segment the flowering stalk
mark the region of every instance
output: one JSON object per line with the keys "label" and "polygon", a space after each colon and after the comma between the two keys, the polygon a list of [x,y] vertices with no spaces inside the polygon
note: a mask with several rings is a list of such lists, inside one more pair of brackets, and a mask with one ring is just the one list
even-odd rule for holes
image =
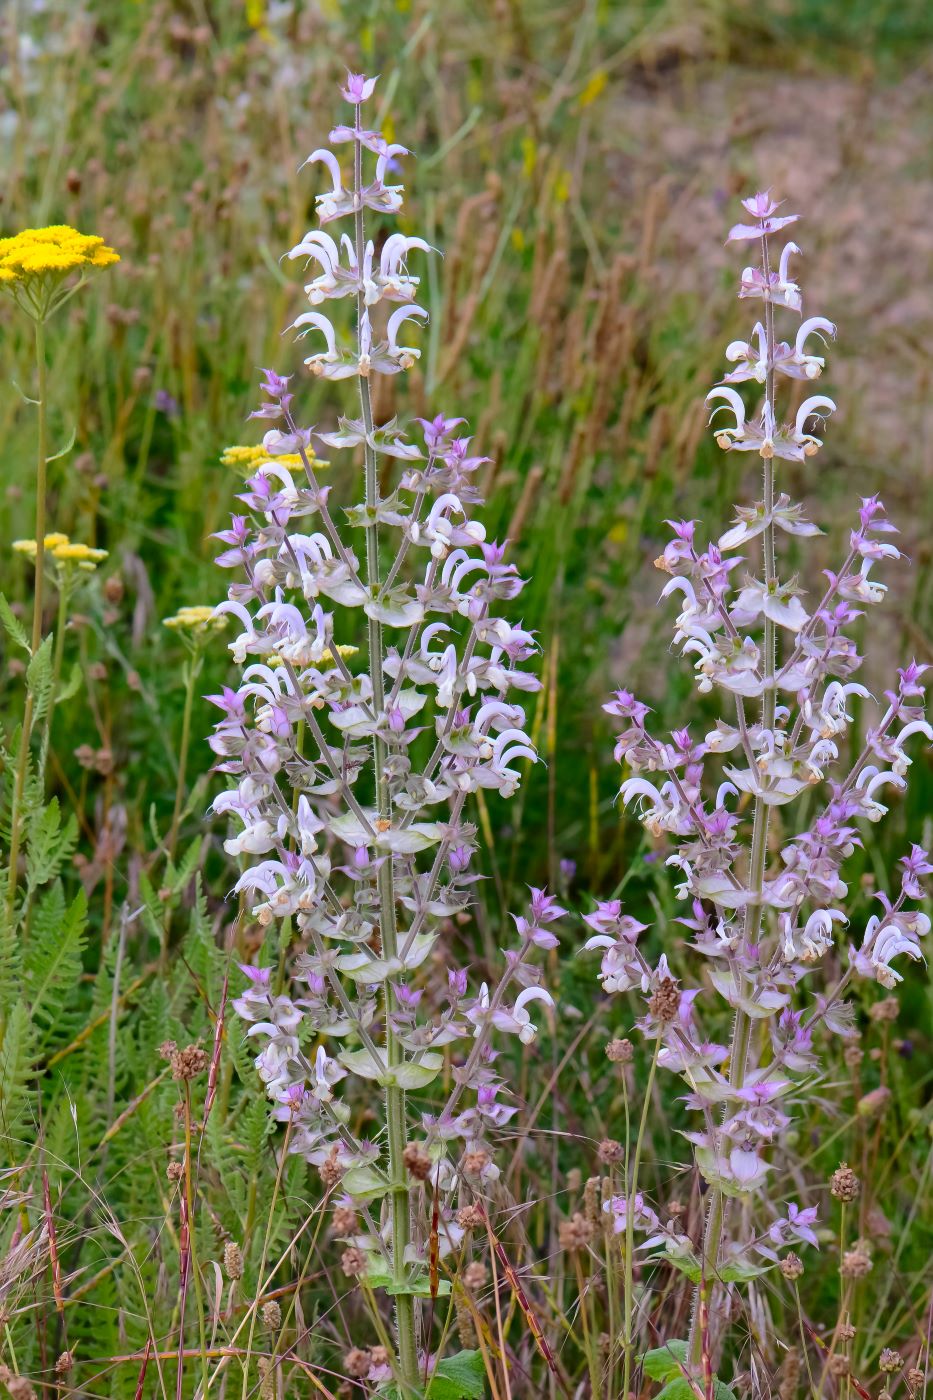
{"label": "flowering stalk", "polygon": [[[42,641],[46,531],[48,447],[47,378],[45,327],[49,318],[79,290],[91,270],[110,267],[120,258],[98,235],[84,235],[67,226],[57,225],[39,229],[29,229],[0,241],[0,287],[33,323],[37,386],[37,446],[34,556],[35,572],[30,648],[30,658],[37,658]],[[29,763],[29,748],[36,708],[37,685],[28,683],[16,764],[10,814],[10,851],[5,902],[6,925],[11,930],[15,925],[18,863],[23,830],[23,809]],[[55,688],[46,696],[47,714],[51,717]],[[77,271],[79,281],[70,280]],[[53,538],[67,542],[63,535]]]}
{"label": "flowering stalk", "polygon": [[[708,981],[735,1016],[730,1044],[717,1044],[702,1026],[716,1012],[700,989],[682,990],[664,954],[653,968],[637,945],[643,926],[610,900],[586,918],[594,934],[585,946],[602,951],[601,980],[608,993],[639,991],[647,1003],[639,1028],[659,1045],[657,1066],[681,1074],[687,1085],[686,1104],[703,1116],[703,1126],[686,1134],[711,1193],[700,1256],[674,1224],[665,1226],[639,1196],[611,1201],[617,1231],[641,1229],[674,1265],[700,1281],[699,1289],[742,1280],[777,1262],[776,1247],[802,1241],[815,1244],[815,1209],[787,1203],[781,1215],[764,1190],[794,1108],[818,1066],[815,1033],[854,1034],[853,1010],[842,998],[853,975],[893,987],[901,977],[891,964],[898,953],[920,959],[919,938],[930,929],[926,915],[904,905],[923,896],[920,879],[933,868],[918,845],[902,860],[901,888],[894,901],[879,893],[883,912],[868,919],[859,946],[849,948],[849,967],[835,987],[804,1000],[805,980],[833,945],[835,926],[848,923],[841,867],[861,841],[854,820],[879,821],[887,811],[878,794],[886,785],[903,790],[910,761],[905,745],[916,734],[933,741],[922,711],[924,667],[913,662],[900,671],[898,684],[855,762],[845,763],[842,752],[851,697],[873,698],[852,676],[863,660],[846,632],[887,590],[870,576],[874,564],[900,556],[887,537],[894,531],[877,496],[863,499],[844,563],[809,614],[796,579],[779,578],[776,545],[778,533],[806,539],[821,532],[785,494],[775,492],[775,463],[810,461],[822,445],[812,424],[836,406],[822,393],[805,398],[792,424],[779,424],[775,390],[781,379],[810,381],[820,376],[825,360],[810,347],[811,336],[833,337],[834,325],[819,315],[802,321],[792,344],[776,338],[775,310],[802,312],[802,293],[788,273],[798,245],[787,242],[774,272],[769,240],[798,216],[781,214],[767,193],[743,201],[751,222],[734,226],[728,238],[758,246],[762,265],[744,269],[739,296],[765,304],[750,340],[730,343],[725,354],[734,367],[707,397],[734,419],[715,431],[721,449],[757,453],[763,465],[763,500],[737,509],[735,524],[704,551],[695,541],[695,521],[671,522],[675,536],[655,563],[671,577],[661,596],[681,595],[674,640],[695,662],[699,690],[725,692],[727,715],[698,743],[684,727],[662,742],[647,732],[648,707],[623,690],[604,709],[623,723],[615,754],[629,769],[620,796],[639,805],[648,832],[678,839],[668,863],[684,877],[676,893],[693,907],[680,921],[694,936],[688,947],[709,959]],[[768,868],[768,833],[770,812],[818,790],[817,814],[782,846],[779,869]],[[729,1234],[728,1203],[739,1195],[757,1200],[766,1220],[750,1238]],[[729,577],[743,560],[735,551],[760,539],[761,579],[746,573],[737,589]],[[687,1360],[700,1378],[704,1342],[699,1309],[695,1307]],[[709,779],[708,759],[717,754],[736,755],[716,784]],[[753,417],[735,385],[761,386],[762,399]],[[743,794],[753,799],[750,829],[729,803]],[[745,701],[758,701],[758,721],[749,724]]]}
{"label": "flowering stalk", "polygon": [[[468,1227],[455,1207],[465,1178],[477,1192],[499,1176],[488,1137],[516,1111],[502,1101],[490,1039],[493,1029],[534,1040],[533,1003],[553,1004],[530,961],[532,952],[557,946],[548,926],[564,911],[542,891],[535,890],[497,985],[469,995],[467,974],[444,948],[445,978],[431,971],[431,956],[454,917],[469,905],[475,829],[463,816],[467,799],[485,787],[510,797],[520,783],[519,761],[537,761],[521,705],[506,699],[511,690],[535,692],[540,683],[521,666],[536,653],[533,635],[496,615],[496,604],[516,598],[524,583],[469,510],[481,500],[472,477],[485,458],[472,455],[459,418],[420,419],[422,445],[410,441],[396,420],[376,423],[369,379],[408,371],[421,353],[398,340],[404,323],[428,317],[415,301],[420,280],[407,270],[408,253],[433,251],[422,238],[389,233],[378,257],[364,219],[398,212],[403,187],[386,181],[406,150],[363,126],[362,111],[376,80],[349,74],[343,92],[355,115],[308,158],[326,167],[333,187],[316,198],[321,225],[348,215],[353,236],[310,230],[289,255],[321,269],[304,288],[312,308],[350,298],[356,313],[352,347],[341,345],[333,322],[318,309],[302,313],[293,326],[325,340],[304,362],[315,377],[359,381],[359,415],[321,433],[298,424],[289,379],[266,370],[259,418],[273,422],[243,496],[257,523],[234,515],[219,564],[245,573],[218,610],[243,624],[230,652],[244,669],[241,687],[210,697],[223,713],[211,745],[238,785],[213,805],[240,818],[244,830],[225,844],[231,855],[262,857],[243,872],[235,889],[251,892],[256,921],[298,931],[285,988],[274,986],[270,967],[244,967],[250,986],[233,1005],[263,1046],[255,1062],[280,1120],[290,1124],[289,1148],[319,1168],[326,1189],[341,1188],[333,1228],[344,1239],[343,1268],[368,1295],[383,1288],[395,1302],[397,1338],[396,1379],[408,1394],[430,1368],[430,1337],[420,1364],[415,1297],[433,1295],[427,1256],[461,1254]],[[344,509],[346,527],[338,527],[311,438],[331,449],[356,449],[363,458],[363,500]],[[454,1069],[454,1088],[440,1114],[421,1113],[419,1141],[413,1141],[408,1094],[428,1088],[443,1066],[442,1048],[473,1042]],[[349,1130],[352,1090],[382,1092],[382,1141],[361,1141]],[[366,615],[366,651],[336,643],[330,605],[341,609],[341,629],[352,626],[353,611]],[[386,497],[380,494],[380,457],[402,463],[401,479]],[[353,180],[347,188],[334,147],[351,144]],[[439,1202],[436,1240],[423,1209],[428,1190]],[[316,517],[317,530],[302,534],[293,523]],[[362,563],[351,541],[362,531]],[[385,1380],[379,1361],[367,1379]],[[241,461],[251,449],[228,449]],[[316,1038],[313,1058],[302,1047]],[[375,156],[374,178],[363,171]]]}

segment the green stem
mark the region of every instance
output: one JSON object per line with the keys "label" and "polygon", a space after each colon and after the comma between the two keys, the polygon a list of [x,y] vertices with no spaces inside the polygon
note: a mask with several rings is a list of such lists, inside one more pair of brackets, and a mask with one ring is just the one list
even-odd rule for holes
{"label": "green stem", "polygon": [[[393,1282],[403,1286],[408,1276],[404,1256],[411,1239],[411,1206],[403,1159],[406,1142],[406,1102],[404,1089],[389,1084],[384,1088],[391,1192],[391,1255]],[[372,520],[365,529],[367,581],[373,599],[380,591],[379,532],[375,513],[378,506],[378,480],[376,454],[370,440],[373,430],[372,399],[367,375],[359,374],[359,385],[364,434],[365,503]],[[417,1385],[418,1369],[413,1298],[410,1294],[396,1294],[396,1318],[400,1378],[403,1394]],[[377,875],[383,956],[390,961],[398,955],[398,944],[393,859],[390,853],[380,864]],[[378,721],[385,709],[382,624],[376,619],[368,618],[368,645],[373,711]],[[385,770],[386,744],[381,734],[373,734],[375,799],[380,822],[391,822],[391,799]],[[362,276],[365,247],[362,204],[358,196],[362,188],[362,146],[355,141],[354,186],[357,197],[354,226],[357,268]],[[391,1068],[402,1063],[405,1054],[390,1024],[396,1001],[388,979],[383,987],[387,1065]],[[366,312],[362,284],[356,296],[358,347],[362,350],[362,326]],[[360,127],[360,108],[356,107],[356,125]]]}
{"label": "green stem", "polygon": [[193,653],[186,671],[186,685],[178,763],[178,772],[172,820],[166,844],[169,862],[173,860],[176,846],[179,826],[186,787],[186,777],[187,761],[190,742],[191,724],[195,684],[201,669],[202,656],[199,647]]}
{"label": "green stem", "polygon": [[54,712],[56,705],[62,670],[68,606],[70,599],[70,571],[63,572],[60,581],[54,648],[52,681],[44,730],[44,748],[48,745],[51,735]]}
{"label": "green stem", "polygon": [[633,1330],[634,1308],[633,1257],[634,1243],[634,1212],[641,1156],[661,1042],[660,1034],[656,1037],[648,1079],[646,1085],[630,1177],[627,1184],[624,1272],[624,1367],[622,1395],[627,1398],[630,1393],[634,1342]]}
{"label": "green stem", "polygon": [[[748,946],[758,946],[763,918],[762,898],[767,861],[767,842],[770,806],[756,795],[748,879],[748,887],[753,896],[746,908],[745,941]],[[769,591],[777,582],[774,526],[771,518],[774,504],[774,484],[773,453],[767,455],[762,448],[763,504],[767,522],[762,536],[764,588]],[[710,1285],[716,1278],[726,1214],[725,1201],[721,1189],[712,1189],[704,1236],[702,1278]],[[765,616],[763,632],[763,686],[760,717],[762,729],[773,730],[775,717],[776,631],[773,621]],[[740,1089],[744,1085],[751,1035],[751,1021],[747,1013],[740,1009],[736,1012],[728,1077],[732,1089]],[[765,303],[766,363],[765,404],[773,419],[774,389],[774,308],[769,299]],[[699,1286],[695,1297],[687,1363],[697,1369],[702,1361],[702,1338],[699,1317]],[[770,271],[767,237],[762,238],[762,264],[766,280]]]}
{"label": "green stem", "polygon": [[[47,448],[47,377],[44,323],[40,316],[35,321],[35,348],[38,382],[38,429],[36,481],[35,536],[36,547],[31,647],[32,656],[36,655],[42,640],[42,628],[44,573],[44,540],[46,532]],[[22,807],[28,770],[29,749],[34,709],[33,695],[27,692],[20,738],[11,808],[11,835],[6,898],[6,925],[12,929],[14,924],[18,864],[22,830]]]}

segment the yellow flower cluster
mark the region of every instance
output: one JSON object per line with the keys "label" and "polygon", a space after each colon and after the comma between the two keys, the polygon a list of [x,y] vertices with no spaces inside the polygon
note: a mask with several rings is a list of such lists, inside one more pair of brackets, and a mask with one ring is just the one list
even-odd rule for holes
{"label": "yellow flower cluster", "polygon": [[[92,572],[96,570],[97,565],[108,557],[108,551],[77,542],[72,542],[66,534],[54,532],[44,536],[43,545],[45,552],[62,565],[75,565],[84,572]],[[33,539],[22,539],[13,542],[12,547],[14,551],[34,560],[37,554],[37,542]]]}
{"label": "yellow flower cluster", "polygon": [[0,239],[0,283],[24,283],[37,278],[60,278],[75,270],[90,268],[105,268],[119,261],[119,256],[100,236],[83,234],[67,225],[55,225],[37,229],[27,229],[11,237]]}
{"label": "yellow flower cluster", "polygon": [[199,637],[215,631],[223,631],[228,620],[225,614],[216,615],[213,607],[206,605],[192,605],[180,607],[176,614],[163,620],[163,626],[173,630],[191,633]]}
{"label": "yellow flower cluster", "polygon": [[[251,476],[263,466],[272,461],[282,465],[289,471],[299,473],[303,472],[303,464],[299,454],[283,454],[272,457],[260,443],[259,445],[235,445],[225,448],[220,457],[221,464],[236,470],[246,477]],[[317,469],[329,466],[329,462],[316,457],[313,449],[308,448],[306,454],[310,463]]]}

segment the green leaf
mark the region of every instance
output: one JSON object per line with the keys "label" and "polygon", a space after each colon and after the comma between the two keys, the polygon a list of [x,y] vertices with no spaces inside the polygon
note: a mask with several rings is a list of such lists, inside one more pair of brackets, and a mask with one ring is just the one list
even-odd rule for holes
{"label": "green leaf", "polygon": [[[668,1381],[658,1393],[654,1400],[698,1400],[697,1389],[681,1374],[676,1378]],[[730,1387],[719,1379],[714,1377],[713,1382],[713,1389],[715,1400],[736,1400],[735,1394]],[[702,1384],[697,1382],[701,1394],[703,1389]]]}
{"label": "green leaf", "polygon": [[4,595],[0,593],[0,620],[10,639],[24,651],[30,652],[30,645],[25,629],[16,617]]}
{"label": "green leaf", "polygon": [[[390,1280],[384,1287],[384,1291],[390,1296],[409,1296],[425,1298],[430,1298],[432,1294],[429,1276],[425,1275],[414,1278],[403,1284],[398,1284]],[[439,1280],[436,1296],[448,1296],[451,1290],[451,1286],[449,1280]]]}
{"label": "green leaf", "polygon": [[436,1077],[443,1063],[443,1057],[437,1053],[426,1053],[419,1063],[410,1062],[394,1067],[381,1080],[386,1085],[391,1085],[408,1090],[421,1088],[432,1082]]}
{"label": "green leaf", "polygon": [[646,1375],[656,1381],[664,1381],[682,1375],[682,1366],[686,1363],[687,1349],[687,1341],[675,1339],[660,1347],[652,1349],[645,1353],[641,1359],[641,1363]]}
{"label": "green leaf", "polygon": [[481,1352],[472,1350],[460,1352],[440,1362],[429,1384],[427,1394],[430,1400],[482,1400],[486,1393],[486,1373]]}
{"label": "green leaf", "polygon": [[386,1400],[483,1400],[486,1394],[486,1374],[481,1355],[478,1351],[462,1351],[440,1362],[428,1384],[427,1389],[407,1387],[403,1390],[394,1383],[378,1393]]}
{"label": "green leaf", "polygon": [[71,667],[69,676],[64,682],[60,682],[57,694],[58,703],[68,702],[80,689],[83,681],[83,677],[80,665],[76,661]]}
{"label": "green leaf", "polygon": [[53,637],[50,633],[32,656],[28,664],[26,674],[27,689],[34,699],[34,724],[40,721],[46,713],[52,685],[53,657],[52,649]]}
{"label": "green leaf", "polygon": [[343,1189],[358,1200],[376,1200],[387,1194],[391,1186],[382,1174],[370,1166],[352,1167],[344,1176],[341,1183]]}

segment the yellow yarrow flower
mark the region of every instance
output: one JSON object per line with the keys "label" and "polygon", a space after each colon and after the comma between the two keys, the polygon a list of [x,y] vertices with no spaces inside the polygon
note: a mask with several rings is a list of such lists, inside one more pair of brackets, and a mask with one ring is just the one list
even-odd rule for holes
{"label": "yellow yarrow flower", "polygon": [[[37,542],[33,539],[19,539],[12,542],[12,549],[16,552],[31,558],[35,558],[37,551]],[[43,544],[45,550],[51,550],[58,546],[69,544],[68,536],[62,533],[54,532],[44,536]]]}
{"label": "yellow yarrow flower", "polygon": [[12,236],[0,239],[0,285],[8,289],[22,309],[35,318],[44,319],[63,298],[64,284],[71,273],[103,269],[120,261],[119,255],[100,236],[83,234],[68,225],[54,225],[36,229],[26,229]]}
{"label": "yellow yarrow flower", "polygon": [[[270,462],[280,464],[290,471],[300,474],[303,470],[303,464],[299,454],[286,454],[271,456],[263,446],[259,445],[233,445],[224,449],[220,457],[221,464],[236,470],[245,477],[250,476]],[[329,466],[328,462],[317,457],[309,446],[306,454],[310,463],[317,469]]]}
{"label": "yellow yarrow flower", "polygon": [[[43,544],[44,552],[60,564],[65,565],[73,564],[83,571],[92,572],[96,569],[97,565],[108,557],[108,551],[77,542],[72,542],[66,534],[59,532],[53,532],[44,536]],[[12,547],[14,551],[35,561],[37,554],[37,542],[33,539],[21,539],[13,542]]]}
{"label": "yellow yarrow flower", "polygon": [[176,614],[163,620],[163,627],[202,636],[212,632],[221,631],[226,627],[227,619],[225,614],[215,615],[214,607],[207,605],[192,605],[179,608]]}

